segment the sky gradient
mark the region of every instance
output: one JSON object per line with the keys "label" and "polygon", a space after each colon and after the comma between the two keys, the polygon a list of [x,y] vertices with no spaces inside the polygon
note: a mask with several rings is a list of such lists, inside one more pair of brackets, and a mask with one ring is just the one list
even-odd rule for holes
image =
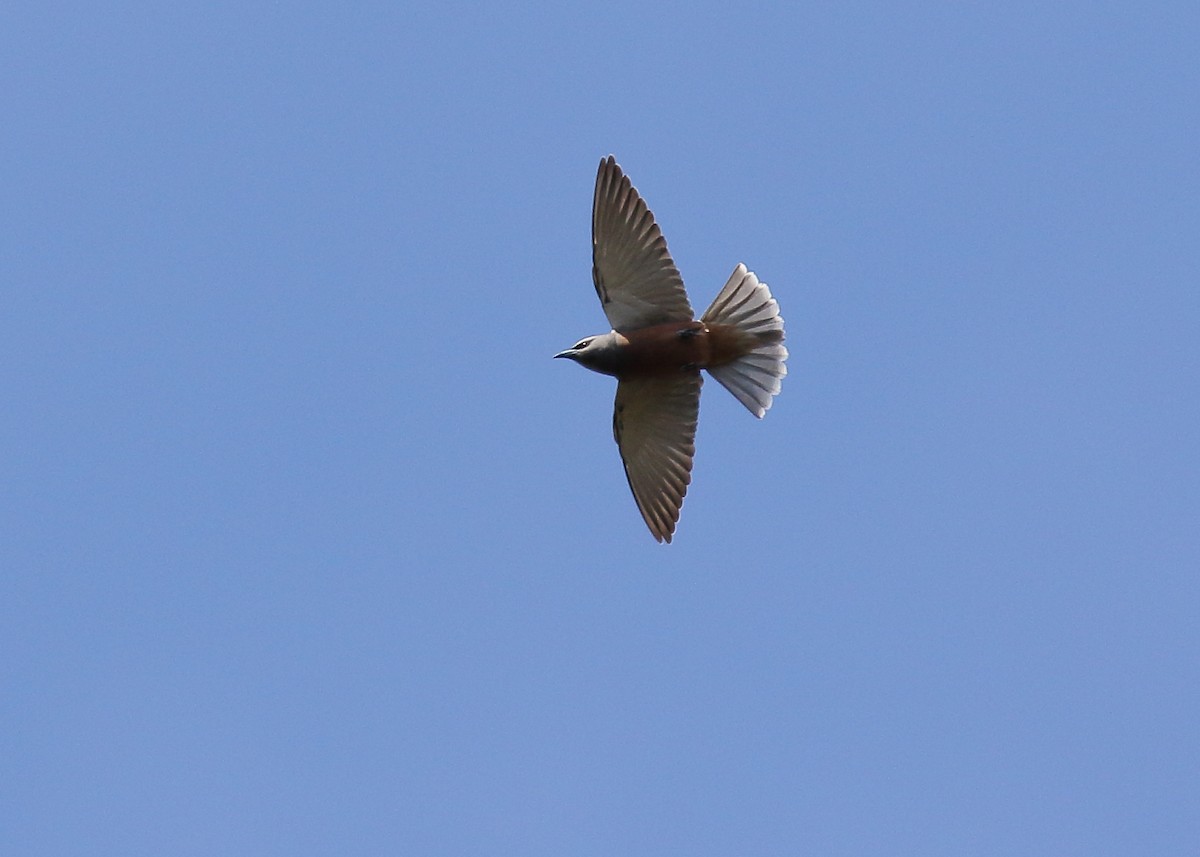
{"label": "sky gradient", "polygon": [[[0,852],[17,855],[795,855],[1193,855],[1200,844],[1200,159],[1200,10],[1188,3],[823,3],[798,6],[614,3],[588,7],[529,4],[18,4],[0,13],[0,287],[0,587]],[[672,546],[655,544],[631,499],[611,435],[612,381],[550,357],[606,325],[590,280],[590,206],[596,163],[611,151],[654,210],[697,309],[706,306],[739,260],[768,282],[788,324],[789,377],[761,423],[711,379],[703,392],[694,478]]]}

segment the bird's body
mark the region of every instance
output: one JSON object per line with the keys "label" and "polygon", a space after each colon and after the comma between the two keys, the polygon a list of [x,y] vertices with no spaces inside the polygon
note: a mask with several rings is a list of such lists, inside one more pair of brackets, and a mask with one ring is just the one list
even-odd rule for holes
{"label": "bird's body", "polygon": [[654,218],[611,155],[599,164],[593,210],[593,280],[613,331],[586,338],[557,355],[619,380],[612,424],[629,483],[645,521],[656,539],[670,543],[690,479],[702,376],[705,369],[760,419],[780,389],[780,380],[786,373],[783,321],[768,288],[740,263],[708,310],[696,321],[679,275]]}
{"label": "bird's body", "polygon": [[744,354],[748,344],[736,328],[719,324],[712,325],[699,321],[669,322],[622,333],[614,331],[604,335],[610,337],[610,348],[597,349],[594,363],[577,357],[578,362],[598,372],[616,377],[658,376],[687,371],[715,368],[731,362]]}

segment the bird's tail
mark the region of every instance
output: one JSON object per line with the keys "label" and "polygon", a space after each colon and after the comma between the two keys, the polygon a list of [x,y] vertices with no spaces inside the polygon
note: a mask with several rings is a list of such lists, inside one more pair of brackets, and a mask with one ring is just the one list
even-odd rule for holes
{"label": "bird's tail", "polygon": [[755,274],[739,263],[726,284],[702,317],[703,322],[732,332],[734,338],[732,359],[707,367],[710,374],[714,377],[757,417],[762,418],[781,388],[781,380],[786,374],[785,361],[789,354],[784,344],[784,324],[776,301],[765,284],[759,282]]}

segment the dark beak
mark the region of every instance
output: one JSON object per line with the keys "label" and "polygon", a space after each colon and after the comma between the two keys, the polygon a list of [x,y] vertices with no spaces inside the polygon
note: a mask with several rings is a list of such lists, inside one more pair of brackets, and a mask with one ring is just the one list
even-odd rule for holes
{"label": "dark beak", "polygon": [[571,349],[569,349],[558,353],[554,355],[554,358],[574,358],[574,351]]}

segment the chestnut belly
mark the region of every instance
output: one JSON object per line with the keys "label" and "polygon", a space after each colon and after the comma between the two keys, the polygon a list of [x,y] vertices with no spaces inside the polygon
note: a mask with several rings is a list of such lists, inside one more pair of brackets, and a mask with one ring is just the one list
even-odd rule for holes
{"label": "chestnut belly", "polygon": [[699,321],[685,322],[671,322],[624,333],[625,341],[619,375],[624,376],[660,375],[711,367],[727,363],[746,353],[745,337],[729,325],[712,325]]}

